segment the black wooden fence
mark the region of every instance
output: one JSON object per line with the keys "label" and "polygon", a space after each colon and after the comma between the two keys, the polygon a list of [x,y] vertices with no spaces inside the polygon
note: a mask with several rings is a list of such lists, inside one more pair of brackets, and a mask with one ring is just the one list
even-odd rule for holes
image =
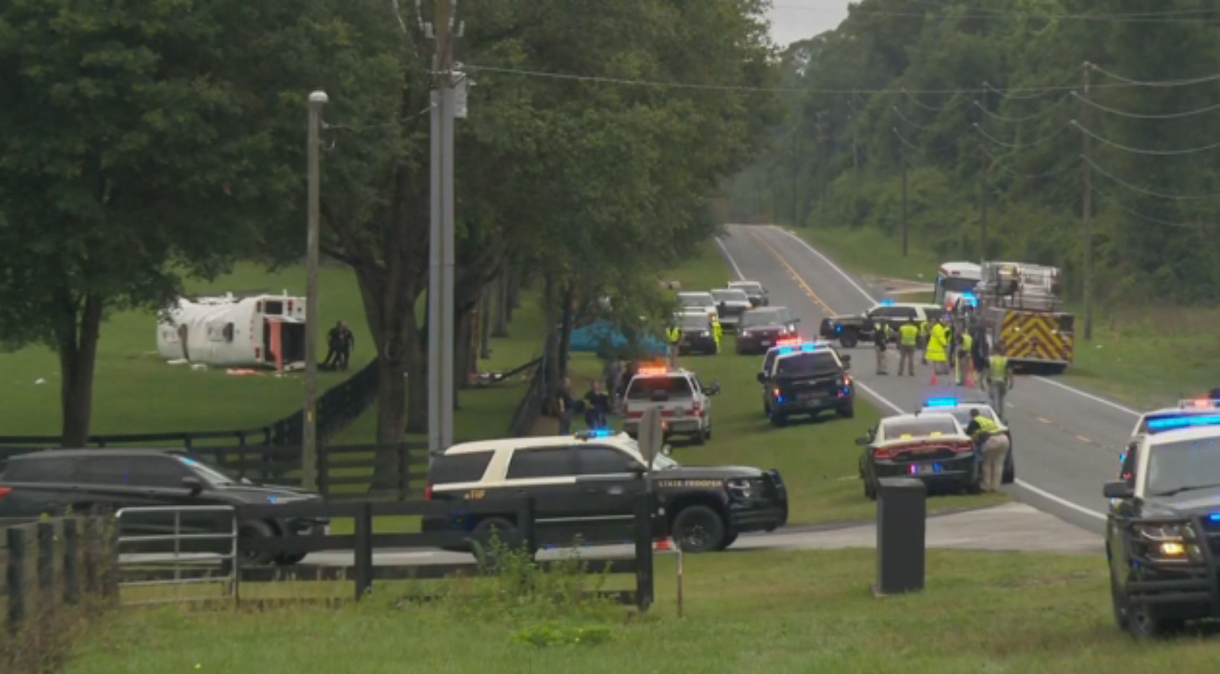
{"label": "black wooden fence", "polygon": [[534,424],[545,408],[545,357],[537,359],[535,369],[527,390],[514,413],[508,431],[509,435],[513,437],[522,437],[530,435]]}
{"label": "black wooden fence", "polygon": [[111,520],[102,516],[57,518],[34,522],[7,523],[0,527],[0,564],[5,570],[5,581],[0,591],[6,605],[4,616],[8,633],[15,634],[36,623],[41,626],[57,624],[56,615],[67,608],[99,600],[105,605],[117,599],[117,575],[111,552],[113,548]]}

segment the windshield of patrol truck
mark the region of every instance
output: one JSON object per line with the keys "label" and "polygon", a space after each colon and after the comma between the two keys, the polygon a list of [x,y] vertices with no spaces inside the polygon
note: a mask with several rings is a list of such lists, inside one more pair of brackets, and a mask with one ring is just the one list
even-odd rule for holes
{"label": "windshield of patrol truck", "polygon": [[678,294],[678,304],[683,307],[709,307],[715,304],[710,294],[705,294],[700,293],[696,294]]}
{"label": "windshield of patrol truck", "polygon": [[748,302],[749,298],[743,290],[737,290],[728,289],[724,290],[712,290],[713,299],[717,302]]}
{"label": "windshield of patrol truck", "polygon": [[684,314],[679,317],[678,322],[678,327],[684,331],[710,330],[710,322],[706,314]]}
{"label": "windshield of patrol truck", "polygon": [[692,397],[691,387],[686,378],[681,376],[650,376],[648,377],[636,377],[630,385],[627,395],[629,400],[651,400],[655,392],[664,392],[668,399],[683,398],[688,398]]}
{"label": "windshield of patrol truck", "polygon": [[1201,438],[1196,440],[1180,441],[1153,446],[1148,462],[1145,493],[1152,496],[1167,495],[1197,489],[1220,487],[1220,438]]}
{"label": "windshield of patrol truck", "polygon": [[743,328],[782,324],[786,322],[786,312],[779,309],[771,308],[773,309],[759,309],[748,311],[742,316],[741,325]]}
{"label": "windshield of patrol truck", "polygon": [[898,440],[908,435],[913,438],[918,438],[930,436],[936,433],[943,435],[954,435],[959,432],[951,419],[923,417],[925,418],[904,419],[888,422],[884,427],[885,440]]}
{"label": "windshield of patrol truck", "polygon": [[824,352],[811,352],[783,357],[778,361],[777,374],[790,376],[801,375],[821,374],[838,371],[839,365],[832,353]]}

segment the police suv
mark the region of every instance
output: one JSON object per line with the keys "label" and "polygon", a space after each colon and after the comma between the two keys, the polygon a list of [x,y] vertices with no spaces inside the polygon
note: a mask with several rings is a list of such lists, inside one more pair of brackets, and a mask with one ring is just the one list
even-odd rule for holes
{"label": "police suv", "polygon": [[699,445],[712,438],[711,397],[719,393],[721,386],[716,382],[705,388],[694,373],[684,369],[670,369],[664,366],[645,366],[640,368],[630,381],[625,391],[622,407],[624,432],[635,438],[638,434],[639,426],[646,410],[655,407],[660,408],[664,426],[664,436],[668,438],[677,435],[687,436]]}
{"label": "police suv", "polygon": [[1220,617],[1220,421],[1220,410],[1203,413],[1188,409],[1164,411],[1145,415],[1142,434],[1126,461],[1131,469],[1128,477],[1105,485],[1103,494],[1112,501],[1105,531],[1114,615],[1120,629],[1126,629],[1139,639],[1173,634],[1189,620]]}
{"label": "police suv", "polygon": [[1015,480],[1015,463],[1013,455],[1011,430],[988,403],[981,400],[973,400],[965,401],[952,397],[934,397],[924,401],[918,412],[922,414],[942,412],[952,415],[964,429],[971,423],[970,410],[978,410],[980,415],[985,417],[996,423],[1001,433],[1008,437],[1009,443],[1009,450],[1006,458],[1002,476],[1002,484],[1012,484]]}
{"label": "police suv", "polygon": [[977,464],[974,444],[953,415],[943,412],[898,415],[884,418],[864,437],[858,438],[856,443],[864,448],[859,464],[859,471],[865,496],[870,499],[876,499],[879,479],[887,477],[911,477],[925,482],[929,489],[942,488],[973,489],[977,484]]}
{"label": "police suv", "polygon": [[824,342],[804,342],[796,345],[779,347],[769,367],[757,375],[762,388],[764,410],[774,426],[783,426],[792,415],[806,415],[815,416],[824,411],[833,410],[842,418],[854,417],[854,386],[849,374],[850,356],[840,354]]}
{"label": "police suv", "polygon": [[[538,545],[572,545],[576,537],[587,543],[617,543],[629,540],[636,501],[648,478],[656,496],[653,530],[656,537],[671,537],[686,552],[724,550],[743,532],[771,531],[784,525],[788,517],[787,490],[778,471],[736,466],[684,467],[664,453],[655,458],[651,476],[646,478],[645,463],[635,439],[603,430],[582,432],[572,436],[510,438],[453,445],[430,468],[426,497],[431,500],[457,499],[472,500],[488,499],[503,494],[525,494],[534,498],[535,540]],[[501,516],[430,517],[423,520],[424,531],[467,531],[475,541],[493,531],[511,540],[516,524],[508,514]]]}

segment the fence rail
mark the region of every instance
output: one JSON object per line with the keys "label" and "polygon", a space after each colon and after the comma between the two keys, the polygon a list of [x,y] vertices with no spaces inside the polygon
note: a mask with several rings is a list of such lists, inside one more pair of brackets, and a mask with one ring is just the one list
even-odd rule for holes
{"label": "fence rail", "polygon": [[508,434],[513,437],[522,437],[530,435],[534,424],[544,410],[545,376],[545,358],[540,358],[535,361],[536,366],[527,390],[514,413],[508,429]]}

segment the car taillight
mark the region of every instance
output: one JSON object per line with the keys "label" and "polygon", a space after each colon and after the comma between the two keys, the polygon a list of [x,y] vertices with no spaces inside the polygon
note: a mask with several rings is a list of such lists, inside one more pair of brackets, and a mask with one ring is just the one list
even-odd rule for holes
{"label": "car taillight", "polygon": [[0,498],[3,498],[13,492],[10,487],[4,487],[0,486]]}
{"label": "car taillight", "polygon": [[973,444],[969,443],[957,443],[949,446],[951,451],[960,453],[969,452],[973,452],[974,448]]}
{"label": "car taillight", "polygon": [[691,416],[700,416],[702,413],[702,407],[700,403],[695,403],[691,410]]}
{"label": "car taillight", "polygon": [[844,374],[842,378],[842,385],[845,386],[850,386],[851,382],[851,379],[849,375]]}
{"label": "car taillight", "polygon": [[875,448],[873,454],[874,459],[893,459],[897,452],[890,448]]}
{"label": "car taillight", "polygon": [[433,490],[432,485],[426,485],[424,492],[424,500],[428,501],[432,500]]}

